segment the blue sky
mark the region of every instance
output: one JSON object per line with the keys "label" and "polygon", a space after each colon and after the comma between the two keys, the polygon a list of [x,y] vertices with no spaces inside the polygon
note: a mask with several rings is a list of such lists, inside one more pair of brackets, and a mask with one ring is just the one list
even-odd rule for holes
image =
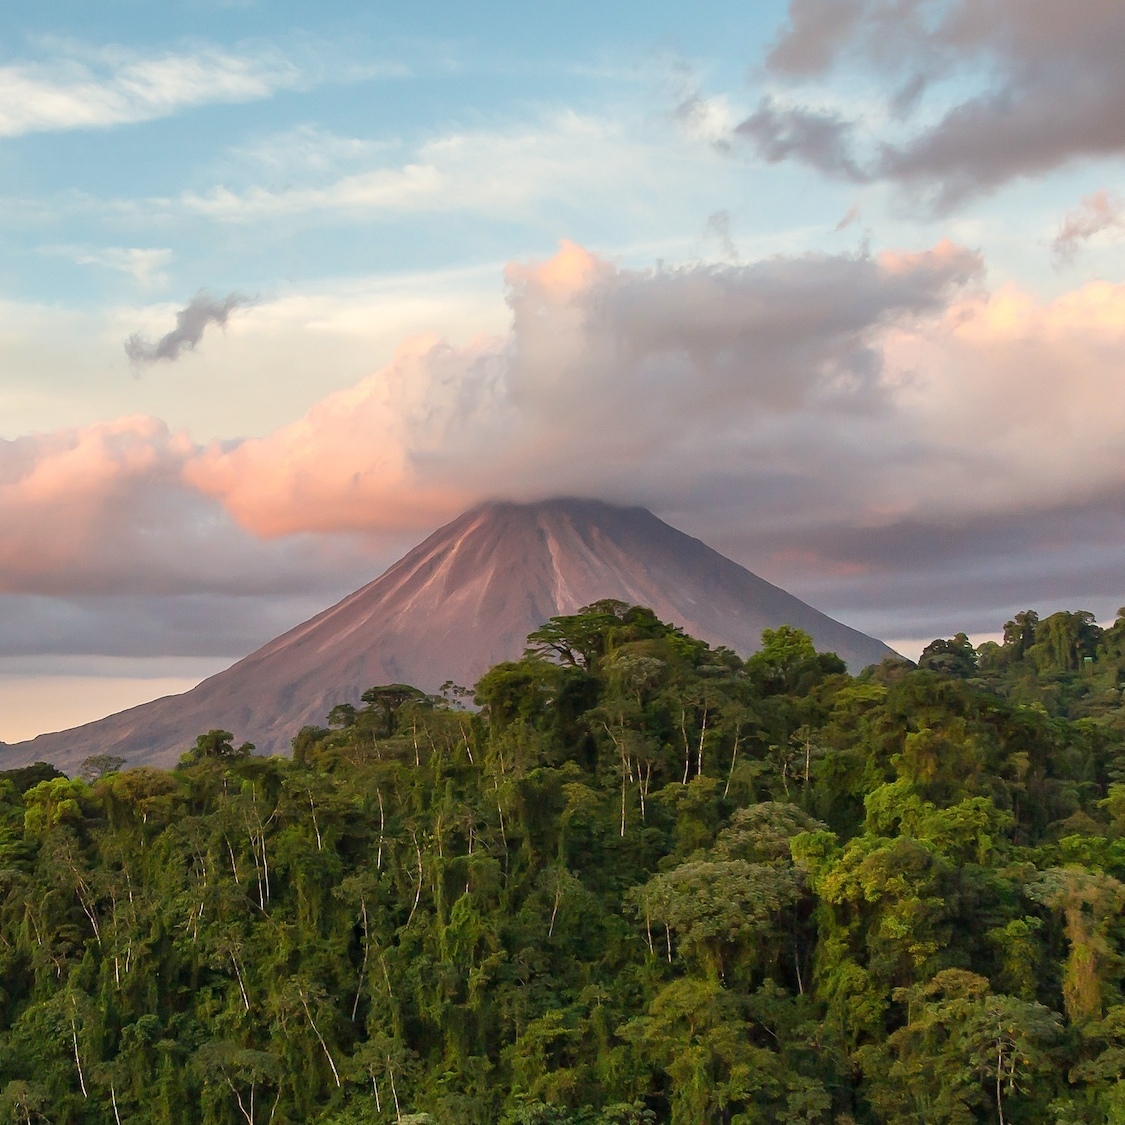
{"label": "blue sky", "polygon": [[[562,191],[527,197],[515,212],[482,199],[434,201],[414,219],[393,208],[341,215],[309,205],[289,214],[236,225],[206,207],[216,194],[325,188],[337,177],[407,164],[428,146],[465,136],[494,140],[566,133],[565,115],[626,129],[632,143],[651,145],[654,169],[685,155],[660,151],[683,68],[694,67],[705,40],[672,5],[619,6],[613,13],[578,4],[553,12],[515,6],[465,6],[425,5],[381,13],[338,3],[311,22],[307,4],[201,5],[106,4],[81,14],[65,5],[38,6],[18,23],[5,11],[7,61],[44,87],[97,87],[111,104],[95,108],[96,125],[84,129],[60,106],[11,125],[3,165],[4,186],[20,218],[10,224],[10,290],[33,299],[96,302],[135,295],[134,278],[51,252],[143,240],[175,257],[151,267],[171,291],[210,277],[211,283],[272,290],[289,283],[376,272],[442,269],[552,250],[558,237],[677,244],[697,236],[703,217],[683,215],[670,232],[660,207],[697,208],[722,195],[700,184],[664,202],[626,191],[598,206]],[[732,7],[712,18],[741,29],[726,58],[703,57],[698,64],[719,81],[740,84],[748,52],[759,49],[776,20],[748,26]],[[160,91],[136,90],[136,72],[148,67],[150,80]]]}
{"label": "blue sky", "polygon": [[959,629],[986,635],[1018,608],[1089,608],[1110,619],[1121,601],[1125,303],[1121,263],[1125,16],[1112,2],[1071,9],[1057,0],[808,0],[752,4],[392,5],[109,1],[100,5],[9,2],[0,15],[0,476],[0,736],[9,741],[190,684],[369,578],[433,528],[480,499],[582,493],[645,505],[839,618],[908,648]]}

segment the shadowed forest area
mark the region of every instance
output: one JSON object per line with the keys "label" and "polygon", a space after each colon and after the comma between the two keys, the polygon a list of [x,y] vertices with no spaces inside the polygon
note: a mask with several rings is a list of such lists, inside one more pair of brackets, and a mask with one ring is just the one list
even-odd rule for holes
{"label": "shadowed forest area", "polygon": [[107,752],[73,780],[40,765],[0,775],[0,1120],[103,1123],[428,1122],[455,1125],[637,1125],[641,1123],[1111,1123],[1125,1121],[1125,924],[1125,614],[1103,631],[1088,613],[1018,614],[999,643],[975,649],[963,635],[929,645],[918,666],[889,660],[855,678],[795,628],[766,631],[762,650],[747,660],[684,635],[642,608],[604,601],[533,632],[525,659],[493,668],[471,694],[452,685],[436,698],[404,685],[380,685],[296,738],[292,758],[262,758],[223,731],[209,731],[172,771],[130,768]]}

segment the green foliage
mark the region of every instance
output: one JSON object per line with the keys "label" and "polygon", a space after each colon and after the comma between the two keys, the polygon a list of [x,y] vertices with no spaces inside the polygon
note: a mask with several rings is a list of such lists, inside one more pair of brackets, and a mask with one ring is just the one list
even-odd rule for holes
{"label": "green foliage", "polygon": [[1125,717],[1125,614],[1106,631],[1085,614],[1016,614],[1000,643],[974,651],[964,634],[929,645],[919,668],[891,660],[855,679],[797,628],[772,629],[748,661],[689,637],[642,608],[604,600],[535,631],[524,659],[494,667],[475,687],[476,713],[453,684],[434,697],[405,684],[378,685],[296,736],[292,759],[262,758],[218,728],[200,736],[173,771],[123,767],[107,747],[73,780],[42,764],[0,776],[0,1121],[259,1123],[292,1121],[534,1125],[971,1122],[1115,1122],[1125,1119]]}
{"label": "green foliage", "polygon": [[971,676],[977,668],[978,655],[965,633],[959,633],[950,640],[938,639],[933,641],[922,651],[918,666],[948,675],[963,678]]}
{"label": "green foliage", "polygon": [[906,1004],[906,1022],[881,1043],[860,1051],[860,1058],[871,1076],[871,1100],[889,1121],[919,1123],[972,1122],[994,1114],[1001,1120],[1042,1120],[1048,1106],[1041,1090],[1055,1063],[1052,1048],[1061,1038],[1062,1022],[1058,1014],[1038,1003],[990,993],[989,980],[960,968],[942,971],[926,984],[896,991],[895,998]]}

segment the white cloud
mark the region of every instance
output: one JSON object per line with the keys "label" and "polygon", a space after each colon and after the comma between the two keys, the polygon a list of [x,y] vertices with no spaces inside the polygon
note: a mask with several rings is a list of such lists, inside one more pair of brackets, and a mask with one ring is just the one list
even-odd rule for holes
{"label": "white cloud", "polygon": [[298,67],[274,51],[239,54],[211,48],[181,53],[169,53],[147,58],[116,50],[104,51],[100,58],[59,57],[47,63],[16,63],[0,67],[0,136],[13,137],[37,132],[106,127],[168,117],[183,109],[207,104],[248,102],[269,97],[278,90],[298,86],[303,79]]}
{"label": "white cloud", "polygon": [[[265,434],[291,421],[332,390],[349,386],[387,362],[403,339],[441,324],[455,339],[468,339],[477,332],[503,330],[507,311],[496,290],[500,262],[479,267],[330,279],[265,295],[259,304],[244,309],[196,352],[186,352],[175,365],[164,365],[156,376],[131,368],[121,342],[134,331],[158,339],[174,322],[180,300],[81,310],[31,302],[0,301],[0,437],[88,426],[110,417],[144,414],[161,418],[174,430],[186,430],[199,440]],[[73,258],[79,251],[72,247],[50,250]]]}
{"label": "white cloud", "polygon": [[262,171],[275,174],[280,167],[307,182],[279,187],[260,184],[238,189],[220,185],[205,193],[185,193],[180,203],[189,212],[219,221],[251,222],[316,212],[352,219],[364,213],[474,212],[508,216],[524,214],[547,201],[572,203],[616,183],[630,183],[632,192],[658,189],[661,182],[660,165],[669,161],[659,148],[629,134],[621,123],[564,111],[535,124],[505,130],[450,133],[415,145],[400,161],[350,172],[321,183],[324,177],[309,177],[309,170],[327,171],[401,146],[302,133],[288,163],[273,143],[265,147]]}
{"label": "white cloud", "polygon": [[297,177],[305,178],[335,174],[356,164],[366,163],[386,152],[400,147],[399,142],[375,140],[338,134],[312,125],[305,124],[277,133],[270,134],[229,150],[227,159],[237,171],[285,180]]}
{"label": "white cloud", "polygon": [[167,284],[168,278],[165,268],[173,262],[175,256],[169,248],[130,248],[108,247],[101,249],[78,251],[74,259],[79,265],[94,265],[129,274],[144,288],[158,288]]}

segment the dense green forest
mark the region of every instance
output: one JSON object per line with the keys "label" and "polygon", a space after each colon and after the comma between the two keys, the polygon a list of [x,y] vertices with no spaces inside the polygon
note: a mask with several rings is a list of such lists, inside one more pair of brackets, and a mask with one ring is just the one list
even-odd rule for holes
{"label": "dense green forest", "polygon": [[766,632],[762,650],[747,660],[687,637],[643,609],[606,601],[538,630],[523,661],[496,666],[476,686],[474,709],[452,684],[437,698],[400,684],[377,687],[297,737],[292,759],[258,757],[221,730],[203,735],[174,770],[128,769],[107,753],[70,780],[41,765],[0,775],[0,1120],[31,1122],[400,1122],[606,1125],[610,1123],[1125,1122],[1125,924],[1125,616],[1103,631],[1088,613],[1018,614],[998,643],[975,650],[963,635],[929,645],[918,666],[891,660],[856,677],[791,627]]}

